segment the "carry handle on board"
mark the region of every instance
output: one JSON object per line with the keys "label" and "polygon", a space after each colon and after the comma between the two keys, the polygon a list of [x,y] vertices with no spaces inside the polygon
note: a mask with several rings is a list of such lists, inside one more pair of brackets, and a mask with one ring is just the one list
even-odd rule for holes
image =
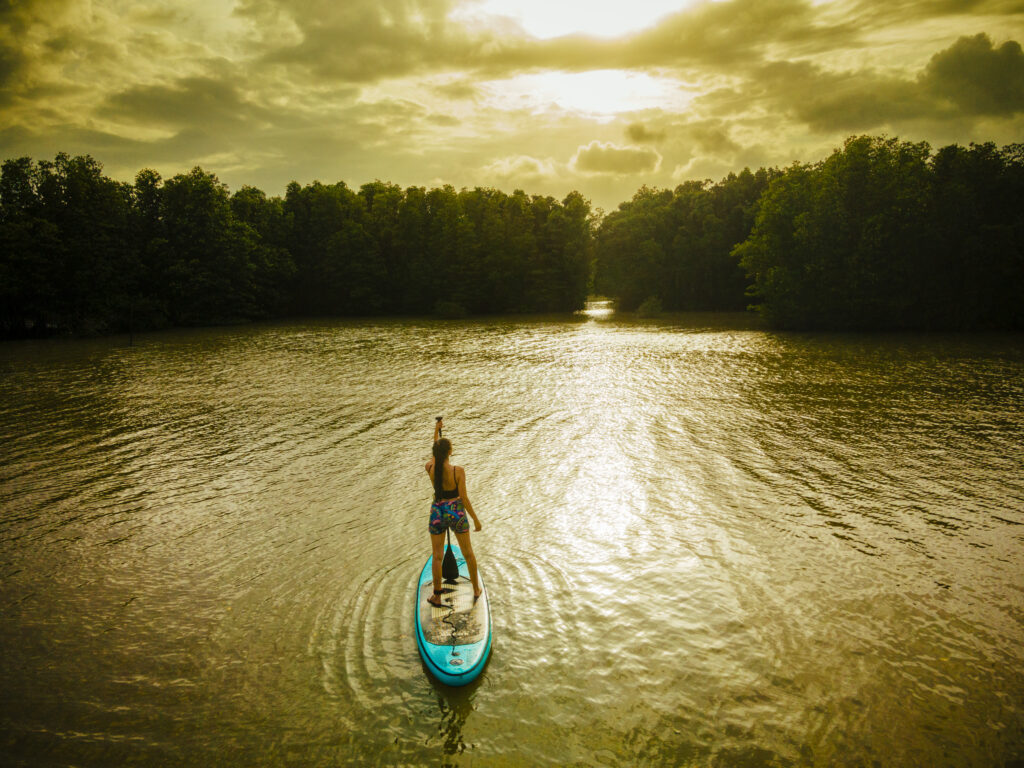
{"label": "carry handle on board", "polygon": [[[447,531],[447,549],[442,562],[442,576],[445,583],[451,584],[456,583],[459,576],[459,570],[451,545],[451,533],[450,528]],[[435,421],[440,422],[443,417],[438,416]],[[439,438],[442,432],[439,428],[438,432]]]}

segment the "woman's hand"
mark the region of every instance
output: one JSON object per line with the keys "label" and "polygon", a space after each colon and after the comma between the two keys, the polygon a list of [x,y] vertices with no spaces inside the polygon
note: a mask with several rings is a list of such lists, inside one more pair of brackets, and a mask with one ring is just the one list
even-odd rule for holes
{"label": "woman's hand", "polygon": [[477,532],[481,530],[482,530],[482,525],[478,519],[474,519],[474,531]]}

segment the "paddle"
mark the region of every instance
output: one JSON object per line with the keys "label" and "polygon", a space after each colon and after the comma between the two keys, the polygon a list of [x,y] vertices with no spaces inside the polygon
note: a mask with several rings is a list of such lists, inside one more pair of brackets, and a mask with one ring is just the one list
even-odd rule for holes
{"label": "paddle", "polygon": [[[442,562],[442,574],[444,582],[451,584],[457,582],[459,575],[459,569],[451,545],[451,532],[449,528],[447,534],[447,549]],[[439,439],[442,431],[439,427],[438,433]],[[437,417],[436,421],[440,422],[443,417]]]}

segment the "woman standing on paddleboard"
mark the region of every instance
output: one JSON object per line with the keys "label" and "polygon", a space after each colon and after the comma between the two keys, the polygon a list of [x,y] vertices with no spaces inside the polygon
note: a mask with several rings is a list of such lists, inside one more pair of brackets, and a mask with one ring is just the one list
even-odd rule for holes
{"label": "woman standing on paddleboard", "polygon": [[477,564],[470,539],[469,521],[466,516],[467,511],[472,518],[475,532],[483,529],[469,499],[464,468],[452,465],[449,460],[452,452],[452,444],[448,439],[440,437],[444,421],[439,417],[436,421],[433,440],[433,458],[425,466],[434,487],[434,500],[430,509],[429,527],[432,549],[433,594],[427,599],[432,605],[441,606],[442,562],[444,554],[445,531],[450,529],[455,534],[468,568],[476,599],[483,593],[478,576]]}

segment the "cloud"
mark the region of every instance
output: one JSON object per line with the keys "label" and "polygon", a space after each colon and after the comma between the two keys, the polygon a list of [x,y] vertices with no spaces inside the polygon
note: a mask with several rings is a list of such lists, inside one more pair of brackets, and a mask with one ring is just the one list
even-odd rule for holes
{"label": "cloud", "polygon": [[799,47],[802,52],[826,51],[857,37],[856,27],[844,21],[830,24],[818,23],[816,6],[809,0],[703,0],[688,8],[663,18],[655,26],[630,35],[612,39],[575,35],[543,40],[508,38],[500,45],[483,45],[468,56],[465,63],[489,74],[551,69],[566,71],[583,71],[601,69],[648,69],[714,67],[722,70],[760,61],[770,48],[781,44]]}
{"label": "cloud", "polygon": [[[677,184],[695,180],[708,180],[715,181],[743,168],[757,168],[775,165],[788,165],[791,160],[798,159],[795,155],[781,158],[777,155],[777,148],[772,149],[758,144],[736,149],[735,153],[725,156],[719,156],[703,153],[694,155],[685,163],[676,165],[671,174],[672,181]],[[816,160],[827,155],[832,147],[826,146],[817,148],[805,155],[807,160]]]}
{"label": "cloud", "polygon": [[372,82],[413,73],[454,69],[462,65],[469,54],[487,41],[447,19],[453,3],[448,0],[348,0],[339,3],[332,0],[244,0],[236,13],[257,23],[273,18],[279,23],[286,22],[294,31],[294,40],[282,40],[259,56],[264,63],[301,67],[321,77],[353,82]]}
{"label": "cloud", "polygon": [[736,155],[742,148],[731,138],[728,128],[723,122],[715,120],[704,120],[691,123],[685,127],[684,136],[698,148],[701,152],[721,157]]}
{"label": "cloud", "polygon": [[986,115],[1009,116],[1024,112],[1024,53],[1016,41],[1008,41],[996,48],[988,36],[983,34],[962,38],[935,54],[922,70],[901,75],[869,68],[843,71],[830,71],[811,61],[771,61],[752,68],[738,87],[718,89],[698,98],[695,103],[720,120],[749,115],[760,109],[765,114],[781,114],[821,133],[860,131],[912,125],[922,121],[959,123]]}
{"label": "cloud", "polygon": [[584,146],[580,146],[570,162],[570,167],[579,172],[587,174],[606,174],[627,175],[654,172],[660,168],[662,157],[656,150],[650,148],[629,146],[620,146],[595,140]]}
{"label": "cloud", "polygon": [[644,114],[643,122],[633,122],[625,126],[626,135],[636,144],[653,143],[650,139],[656,137],[659,152],[684,172],[689,172],[692,161],[713,159],[717,163],[731,168],[733,163],[743,153],[743,147],[732,138],[730,123],[719,119],[700,119],[689,115],[653,110]]}
{"label": "cloud", "polygon": [[[320,77],[355,83],[367,83],[414,74],[460,71],[495,77],[552,69],[574,72],[602,69],[642,69],[701,66],[730,67],[759,62],[772,47],[784,46],[804,54],[829,51],[858,39],[858,26],[846,18],[826,19],[812,0],[704,0],[662,19],[653,27],[619,38],[597,38],[578,34],[540,40],[508,27],[507,20],[497,20],[492,27],[462,24],[449,18],[457,3],[452,0],[347,0],[343,4],[327,0],[243,0],[235,13],[252,23],[259,60],[265,64],[303,69]],[[274,37],[267,28],[289,30]]]}
{"label": "cloud", "polygon": [[[47,28],[51,23],[56,23],[63,15],[65,3],[43,2],[39,0],[27,0],[20,2],[1,0],[0,5],[0,86],[3,90],[0,96],[0,104],[13,100],[16,91],[23,87],[29,78],[33,66],[40,57],[39,49],[45,48],[49,36]],[[49,16],[53,21],[47,22]]]}
{"label": "cloud", "polygon": [[977,115],[1007,115],[1024,110],[1024,52],[1016,41],[1006,41],[997,49],[987,35],[979,34],[972,37],[962,37],[951,47],[934,55],[919,80],[926,91],[950,102],[965,113]]}
{"label": "cloud", "polygon": [[[90,152],[125,179],[149,164],[169,176],[200,162],[232,184],[258,184],[276,195],[290,179],[361,182],[375,177],[419,185],[441,177],[461,187],[496,182],[560,195],[573,184],[599,205],[610,207],[633,194],[639,176],[648,184],[672,184],[673,172],[713,176],[754,163],[787,164],[793,159],[815,160],[853,132],[883,131],[918,140],[1018,142],[1024,127],[1024,0],[831,0],[694,0],[648,28],[612,39],[572,35],[550,39],[533,38],[520,26],[459,13],[471,0],[240,0],[229,3],[124,3],[117,0],[0,0],[0,157]],[[599,79],[611,72],[629,86],[654,79],[658,86],[652,99],[618,99]],[[538,88],[518,87],[530,78],[546,82],[543,103]],[[592,77],[597,84],[586,94],[579,82]],[[584,96],[578,109],[562,93]]]}
{"label": "cloud", "polygon": [[45,19],[59,19],[72,4],[72,0],[5,0],[0,6],[0,24],[7,26],[16,34],[24,35],[33,24]]}
{"label": "cloud", "polygon": [[431,91],[444,98],[456,100],[476,101],[480,96],[480,90],[479,86],[468,80],[459,80],[434,86]]}
{"label": "cloud", "polygon": [[804,53],[834,46],[839,39],[847,41],[857,35],[847,23],[823,24],[817,21],[815,7],[807,0],[727,0],[720,2],[706,0],[664,19],[661,23],[628,39],[625,44],[628,51],[626,57],[638,65],[695,64],[731,65],[760,60],[769,46],[784,43],[801,45]]}
{"label": "cloud", "polygon": [[435,125],[443,127],[451,128],[459,126],[461,122],[459,119],[450,115],[438,113],[434,113],[427,116],[427,121]]}
{"label": "cloud", "polygon": [[496,160],[485,166],[482,170],[487,177],[495,178],[503,182],[534,183],[557,176],[559,171],[558,165],[552,158],[540,159],[526,155],[513,155]]}
{"label": "cloud", "polygon": [[826,71],[808,62],[775,62],[762,68],[754,77],[755,87],[767,95],[768,100],[783,108],[793,117],[816,131],[833,132],[866,130],[900,121],[934,116],[937,108],[914,81],[882,75],[870,70],[839,73]]}
{"label": "cloud", "polygon": [[629,139],[635,143],[639,144],[648,143],[657,143],[665,138],[665,132],[648,129],[642,122],[634,122],[626,126],[626,134]]}
{"label": "cloud", "polygon": [[952,17],[986,17],[1011,16],[1024,13],[1024,3],[1020,0],[930,0],[926,3],[919,0],[888,0],[882,4],[874,0],[856,0],[844,9],[847,16],[856,20],[859,27],[864,31],[888,29],[900,24],[913,24]]}
{"label": "cloud", "polygon": [[185,77],[169,85],[135,86],[110,95],[100,109],[101,114],[121,120],[168,128],[195,125],[218,126],[243,123],[248,117],[261,113],[269,117],[265,110],[245,100],[232,82],[212,77]]}
{"label": "cloud", "polygon": [[[14,83],[15,79],[25,68],[26,58],[18,48],[0,42],[0,86],[5,94],[9,94],[9,87]],[[4,100],[4,96],[0,96],[0,100]]]}
{"label": "cloud", "polygon": [[453,11],[467,2],[455,0],[281,0],[242,0],[235,13],[252,24],[254,56],[263,64],[303,70],[318,77],[353,83],[370,83],[404,76],[459,71],[493,78],[546,70],[576,72],[603,69],[649,70],[711,68],[723,72],[756,66],[779,56],[803,58],[866,46],[866,28],[885,29],[889,24],[968,13],[1012,14],[1020,12],[1021,0],[943,0],[927,3],[896,2],[885,4],[838,1],[824,4],[808,0],[701,0],[659,20],[654,26],[619,38],[598,38],[577,34],[538,40],[496,16],[491,25],[461,23]]}

